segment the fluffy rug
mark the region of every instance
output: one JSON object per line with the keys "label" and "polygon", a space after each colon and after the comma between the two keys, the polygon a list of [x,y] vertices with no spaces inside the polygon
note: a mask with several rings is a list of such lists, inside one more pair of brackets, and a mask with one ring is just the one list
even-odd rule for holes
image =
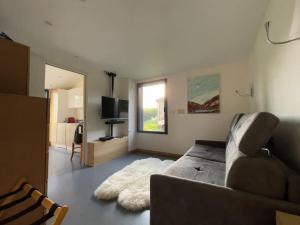
{"label": "fluffy rug", "polygon": [[118,198],[118,204],[128,210],[133,211],[138,211],[144,209],[149,208],[150,204],[150,176],[153,174],[161,173],[165,171],[174,161],[170,160],[162,160],[154,158],[150,158],[146,159],[138,160],[127,166],[121,170],[115,173],[104,181],[95,191],[94,194],[98,199],[107,200]]}

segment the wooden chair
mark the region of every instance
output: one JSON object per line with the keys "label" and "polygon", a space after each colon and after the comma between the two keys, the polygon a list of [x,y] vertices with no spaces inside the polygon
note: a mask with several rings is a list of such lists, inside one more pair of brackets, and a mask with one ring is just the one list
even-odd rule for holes
{"label": "wooden chair", "polygon": [[73,159],[74,153],[78,153],[74,150],[77,148],[78,149],[79,147],[80,151],[80,162],[82,162],[83,158],[83,123],[80,123],[76,128],[72,145],[72,149],[71,160]]}
{"label": "wooden chair", "polygon": [[[81,143],[82,144],[77,144],[73,142],[72,145],[72,149],[71,160],[73,159],[74,153],[80,153],[80,162],[82,162],[83,156],[83,144]],[[75,151],[75,149],[80,149],[80,151],[78,152]]]}
{"label": "wooden chair", "polygon": [[[41,206],[48,212],[30,225],[35,225],[44,224],[48,220],[53,217],[53,221],[52,221],[51,225],[61,225],[64,218],[68,211],[68,206],[65,205],[61,206],[55,203],[36,189],[27,183],[25,179],[21,179],[10,192],[0,196],[0,200],[4,201],[0,205],[0,225],[8,224],[21,218],[27,214],[33,211],[37,208]],[[34,203],[28,207],[24,209],[9,217],[3,218],[4,213],[14,206],[18,205],[27,200],[30,199],[34,201]],[[17,199],[15,199],[18,194],[22,193],[22,192],[26,194],[24,196]]]}

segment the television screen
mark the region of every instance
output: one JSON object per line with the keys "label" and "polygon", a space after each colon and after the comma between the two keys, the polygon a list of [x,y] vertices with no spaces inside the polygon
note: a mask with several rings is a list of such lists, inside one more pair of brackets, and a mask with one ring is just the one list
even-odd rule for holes
{"label": "television screen", "polygon": [[128,117],[128,101],[115,98],[107,97],[103,96],[102,99],[102,111],[101,118],[104,119],[127,119]]}
{"label": "television screen", "polygon": [[116,115],[117,107],[115,103],[115,99],[114,98],[106,97],[103,96],[102,99],[102,116],[101,114],[102,119],[111,119],[116,117]]}
{"label": "television screen", "polygon": [[123,100],[119,99],[118,102],[118,118],[123,119],[127,119],[128,117],[128,102],[127,100]]}

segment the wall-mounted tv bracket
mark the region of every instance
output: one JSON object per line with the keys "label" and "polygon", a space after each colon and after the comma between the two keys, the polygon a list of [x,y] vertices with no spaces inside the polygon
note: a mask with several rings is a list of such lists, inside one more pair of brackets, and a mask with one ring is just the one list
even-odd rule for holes
{"label": "wall-mounted tv bracket", "polygon": [[[117,75],[118,74],[111,72],[105,71],[103,72],[111,78],[111,97],[114,97],[114,85],[115,79]],[[110,120],[105,122],[105,124],[111,125],[110,126],[110,136],[112,139],[113,135],[113,125],[116,124],[120,124],[124,123],[124,121],[116,120]]]}
{"label": "wall-mounted tv bracket", "polygon": [[105,124],[110,125],[110,137],[113,137],[113,125],[116,124],[122,124],[126,122],[119,120],[109,120],[105,122]]}
{"label": "wall-mounted tv bracket", "polygon": [[115,78],[117,75],[118,74],[111,72],[105,71],[103,72],[111,78],[111,97],[114,97],[114,84]]}

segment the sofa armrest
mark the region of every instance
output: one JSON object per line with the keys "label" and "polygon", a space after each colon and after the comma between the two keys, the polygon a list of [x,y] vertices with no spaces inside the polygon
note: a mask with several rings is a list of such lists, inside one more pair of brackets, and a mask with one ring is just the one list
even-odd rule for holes
{"label": "sofa armrest", "polygon": [[195,143],[196,144],[209,146],[221,148],[226,148],[226,142],[224,141],[219,141],[203,140],[196,140]]}
{"label": "sofa armrest", "polygon": [[300,205],[278,200],[268,198],[233,190],[228,188],[203,183],[165,175],[151,175],[151,197],[150,224],[153,225],[242,225],[258,225],[256,224],[272,225],[276,224],[275,219],[275,214],[276,210],[282,211],[294,214],[299,214],[300,210]]}

